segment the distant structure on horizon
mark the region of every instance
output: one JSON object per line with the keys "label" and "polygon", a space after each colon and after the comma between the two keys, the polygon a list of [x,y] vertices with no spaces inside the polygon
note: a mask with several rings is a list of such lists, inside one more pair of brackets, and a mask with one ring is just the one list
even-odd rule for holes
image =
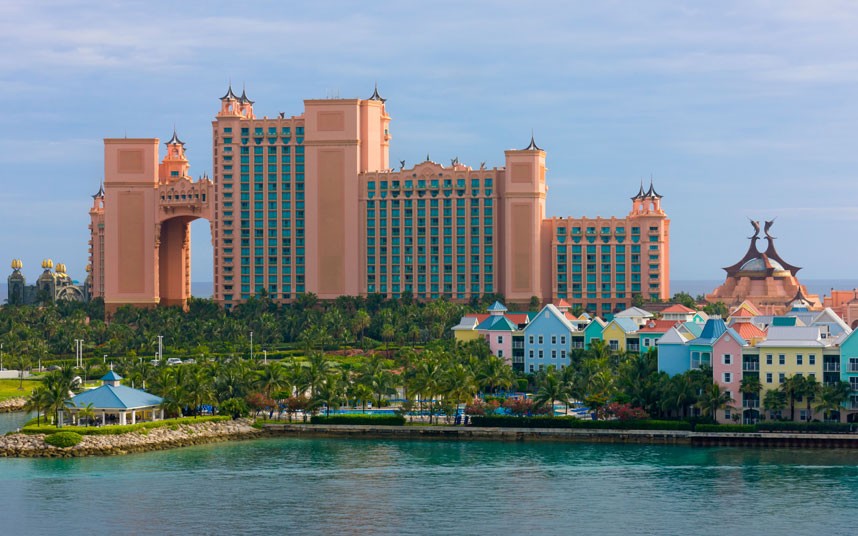
{"label": "distant structure on horizon", "polygon": [[509,303],[527,303],[534,297],[544,304],[559,299],[598,315],[626,309],[638,295],[644,301],[669,299],[669,220],[661,206],[662,197],[651,184],[632,197],[632,207],[626,218],[546,218],[546,153],[532,139],[525,149],[504,151],[505,167],[472,169],[453,158],[449,167],[427,159],[408,167],[403,160],[395,171],[389,163],[390,118],[377,88],[368,99],[305,100],[302,115],[257,118],[245,91],[238,97],[230,87],[222,99],[213,123],[213,177],[195,182],[188,178],[183,144],[175,135],[167,144],[167,157],[158,165],[157,139],[105,139],[105,187],[96,194],[90,214],[93,296],[104,296],[107,313],[122,305],[183,304],[190,294],[189,221],[200,216],[210,221],[214,249],[213,298],[228,309],[263,291],[277,302],[289,302],[304,293],[315,293],[320,299],[377,294],[394,299],[407,294],[421,300],[444,298],[463,302],[488,294],[502,294]]}
{"label": "distant structure on horizon", "polygon": [[711,293],[705,296],[707,302],[711,304],[722,302],[730,308],[737,307],[745,301],[752,303],[763,315],[781,315],[790,310],[800,309],[815,311],[823,309],[818,295],[808,294],[807,289],[796,279],[796,274],[802,268],[789,264],[777,253],[774,243],[775,238],[769,233],[774,221],[766,221],[764,227],[765,238],[767,245],[765,252],[760,252],[755,245],[760,238],[760,221],[751,220],[751,224],[754,229],[754,235],[749,238],[751,242],[747,251],[740,261],[723,269],[728,273],[725,282]]}
{"label": "distant structure on horizon", "polygon": [[67,273],[65,264],[57,263],[55,270],[52,259],[44,259],[41,264],[43,271],[34,285],[27,285],[25,276],[21,272],[24,263],[19,259],[13,259],[11,263],[12,272],[7,279],[7,304],[14,305],[28,305],[41,303],[45,301],[73,301],[84,302],[89,301],[90,297],[88,286],[88,280],[83,285],[73,281]]}

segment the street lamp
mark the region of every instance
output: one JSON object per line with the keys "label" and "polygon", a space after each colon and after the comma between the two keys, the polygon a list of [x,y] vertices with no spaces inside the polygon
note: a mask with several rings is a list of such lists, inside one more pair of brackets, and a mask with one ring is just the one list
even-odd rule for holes
{"label": "street lamp", "polygon": [[103,357],[103,364],[106,364],[106,360],[107,354],[104,354]]}
{"label": "street lamp", "polygon": [[163,359],[163,352],[162,347],[163,337],[162,335],[158,335],[158,359],[161,360]]}
{"label": "street lamp", "polygon": [[267,350],[263,350],[264,356],[264,364],[268,365],[267,364]]}
{"label": "street lamp", "polygon": [[2,360],[3,354],[3,343],[0,343],[0,370],[3,370]]}
{"label": "street lamp", "polygon": [[253,358],[253,333],[254,332],[250,331],[250,359],[252,362]]}

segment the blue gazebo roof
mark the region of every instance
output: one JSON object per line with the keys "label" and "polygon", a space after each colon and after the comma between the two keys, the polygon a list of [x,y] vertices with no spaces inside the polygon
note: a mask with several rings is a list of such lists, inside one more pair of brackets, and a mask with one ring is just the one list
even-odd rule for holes
{"label": "blue gazebo roof", "polygon": [[[163,402],[162,398],[147,392],[122,385],[113,385],[105,384],[98,388],[86,391],[75,396],[65,403],[68,407],[79,408],[86,407],[91,402],[93,409],[134,409],[157,406]],[[115,374],[111,370],[108,374]]]}
{"label": "blue gazebo roof", "polygon": [[100,379],[103,381],[118,381],[122,380],[122,377],[116,373],[112,370],[111,370]]}

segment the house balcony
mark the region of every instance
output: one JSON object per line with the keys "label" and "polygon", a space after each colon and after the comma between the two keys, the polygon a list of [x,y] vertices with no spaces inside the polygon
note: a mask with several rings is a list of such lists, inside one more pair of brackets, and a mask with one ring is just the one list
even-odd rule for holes
{"label": "house balcony", "polygon": [[835,363],[824,363],[823,367],[823,371],[826,372],[840,372],[841,368],[839,362]]}
{"label": "house balcony", "polygon": [[640,351],[640,345],[638,344],[628,344],[627,347],[627,351],[632,352],[636,352]]}
{"label": "house balcony", "polygon": [[858,364],[854,364],[850,363],[847,369],[847,372],[852,373],[858,373]]}
{"label": "house balcony", "polygon": [[758,362],[744,362],[743,365],[743,371],[758,371],[760,370],[760,366]]}
{"label": "house balcony", "polygon": [[743,408],[750,409],[756,409],[760,407],[760,401],[757,399],[749,399],[743,401]]}

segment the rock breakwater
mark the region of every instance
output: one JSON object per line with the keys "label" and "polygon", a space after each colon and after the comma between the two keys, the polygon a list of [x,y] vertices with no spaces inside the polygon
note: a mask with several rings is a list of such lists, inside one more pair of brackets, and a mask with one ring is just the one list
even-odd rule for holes
{"label": "rock breakwater", "polygon": [[[204,422],[196,424],[173,425],[115,435],[84,435],[82,440],[78,445],[68,448],[57,448],[46,443],[44,434],[29,434],[15,433],[0,437],[0,457],[68,457],[122,455],[132,453],[168,449],[235,439],[258,437],[265,435],[262,431],[252,427],[250,420],[241,419],[232,421]],[[81,431],[76,427],[65,427],[65,431]]]}
{"label": "rock breakwater", "polygon": [[21,411],[26,403],[26,399],[22,397],[18,397],[0,401],[0,413],[5,413],[17,411]]}

